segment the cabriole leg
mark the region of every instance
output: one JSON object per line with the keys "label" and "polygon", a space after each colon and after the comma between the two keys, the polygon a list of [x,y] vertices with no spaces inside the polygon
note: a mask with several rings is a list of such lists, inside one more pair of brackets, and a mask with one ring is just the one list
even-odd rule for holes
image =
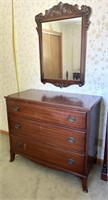
{"label": "cabriole leg", "polygon": [[83,177],[81,178],[83,191],[87,193],[88,192],[87,183],[87,178]]}
{"label": "cabriole leg", "polygon": [[10,162],[13,162],[15,158],[15,154],[11,151],[10,152]]}

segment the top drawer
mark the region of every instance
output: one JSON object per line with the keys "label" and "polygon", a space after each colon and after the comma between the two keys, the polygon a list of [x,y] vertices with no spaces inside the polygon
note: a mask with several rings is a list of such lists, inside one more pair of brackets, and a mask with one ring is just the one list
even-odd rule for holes
{"label": "top drawer", "polygon": [[84,130],[86,127],[86,112],[77,111],[69,110],[61,108],[57,109],[59,108],[50,107],[47,105],[39,104],[31,102],[27,102],[19,101],[15,100],[7,99],[7,107],[8,113],[11,113],[16,115],[20,115],[26,117],[28,117],[34,120],[41,121],[48,123],[50,123],[62,126],[66,126],[72,128]]}

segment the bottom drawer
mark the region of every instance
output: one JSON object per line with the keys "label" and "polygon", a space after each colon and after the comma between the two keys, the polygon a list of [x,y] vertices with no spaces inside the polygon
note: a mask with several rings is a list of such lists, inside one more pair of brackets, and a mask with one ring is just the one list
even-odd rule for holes
{"label": "bottom drawer", "polygon": [[57,166],[60,167],[65,170],[66,169],[70,171],[72,171],[78,173],[82,173],[83,171],[84,161],[84,157],[83,155],[75,154],[69,151],[61,149],[62,148],[57,148],[53,146],[45,144],[29,139],[22,137],[21,137],[10,135],[10,138],[11,148],[13,152],[14,153],[16,154],[17,153],[25,155],[28,155],[29,157],[36,158],[41,161],[47,162],[47,163],[55,165],[57,168]]}

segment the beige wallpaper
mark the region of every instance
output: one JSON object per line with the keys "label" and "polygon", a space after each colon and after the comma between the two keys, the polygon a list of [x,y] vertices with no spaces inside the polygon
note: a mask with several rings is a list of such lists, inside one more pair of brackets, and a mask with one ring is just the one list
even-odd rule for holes
{"label": "beige wallpaper", "polygon": [[[36,30],[35,31],[36,26],[34,18],[36,14],[40,13],[58,3],[60,1],[54,0],[14,0],[15,15],[16,31],[16,43],[17,47],[18,67],[20,87],[20,90],[24,90],[30,88],[34,88],[67,92],[74,93],[79,93],[99,95],[103,97],[101,109],[101,121],[100,126],[99,137],[103,140],[101,148],[99,145],[98,152],[98,157],[103,158],[103,150],[105,135],[106,113],[108,109],[108,45],[108,4],[107,0],[84,0],[80,1],[76,0],[65,0],[61,1],[73,4],[78,4],[80,7],[82,4],[87,5],[92,7],[91,24],[88,31],[87,48],[86,68],[85,81],[85,85],[82,87],[76,86],[72,86],[65,88],[61,89],[54,86],[50,84],[43,85],[40,81],[39,55],[38,36]],[[13,54],[12,37],[12,5],[11,0],[0,0],[1,15],[0,28],[1,32],[0,34],[1,50],[2,50],[1,54],[2,56],[0,62],[0,115],[2,118],[0,121],[0,129],[7,130],[8,128],[7,124],[6,111],[4,96],[17,91],[17,85],[15,73],[15,67]]]}

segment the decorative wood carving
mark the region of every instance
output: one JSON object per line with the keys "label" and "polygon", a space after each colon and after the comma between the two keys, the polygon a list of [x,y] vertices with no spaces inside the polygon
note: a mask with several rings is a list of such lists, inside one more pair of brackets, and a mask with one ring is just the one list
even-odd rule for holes
{"label": "decorative wood carving", "polygon": [[[54,83],[52,80],[52,84],[56,86],[57,87],[64,88],[62,87],[67,87],[71,85],[72,85],[72,83],[68,81],[65,82],[61,81],[63,82],[58,81],[60,82],[55,81]],[[79,81],[77,81],[77,83],[74,81],[73,80],[73,84],[78,84],[80,87],[84,84]],[[48,80],[49,79],[45,79],[41,81],[44,83],[44,84],[49,82],[50,84],[50,79]]]}
{"label": "decorative wood carving", "polygon": [[91,14],[91,8],[89,6],[83,5],[82,4],[81,9],[79,9],[77,4],[73,5],[66,3],[63,4],[61,1],[59,4],[54,6],[48,10],[45,11],[45,16],[43,13],[39,13],[39,14],[35,16],[35,20],[37,23],[38,25],[38,22],[44,19],[46,19],[50,17],[52,18],[55,17],[53,18],[57,17],[57,18],[61,16],[66,16],[70,17],[71,14],[78,13],[82,15],[82,13],[86,13],[86,28],[88,29],[90,23],[89,18]]}

